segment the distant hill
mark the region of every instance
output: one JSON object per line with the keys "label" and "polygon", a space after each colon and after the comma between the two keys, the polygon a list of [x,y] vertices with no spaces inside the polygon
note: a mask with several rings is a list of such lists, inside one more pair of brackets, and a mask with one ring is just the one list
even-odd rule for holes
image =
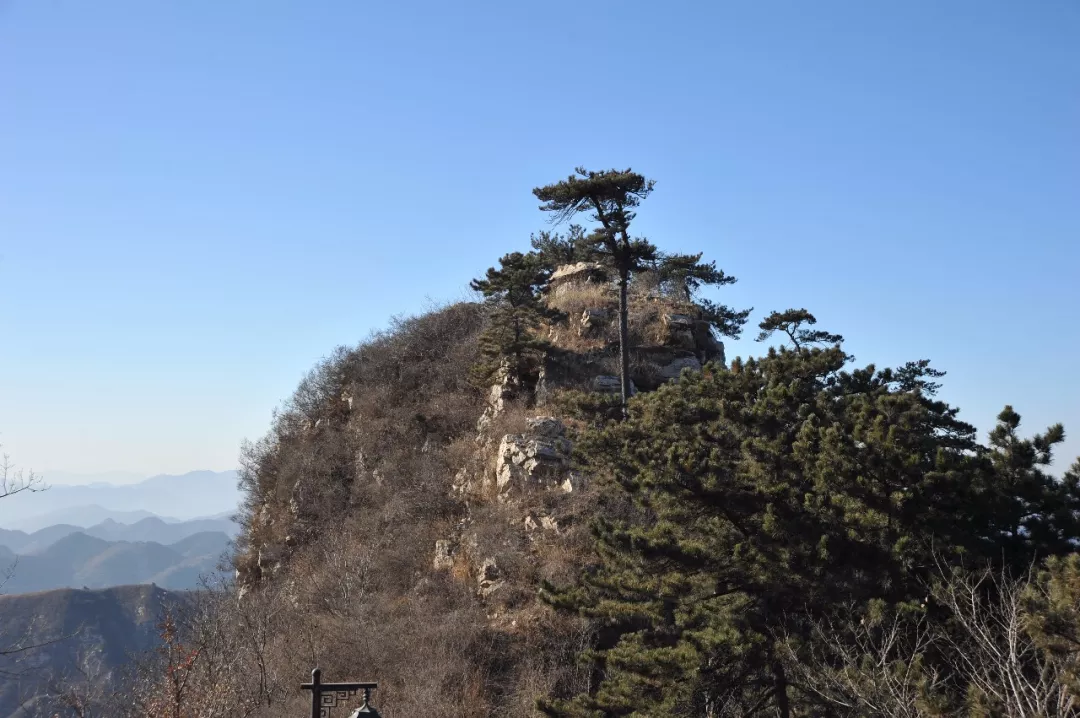
{"label": "distant hill", "polygon": [[[143,519],[157,516],[167,522],[175,522],[179,520],[158,515],[146,510],[129,511],[113,511],[98,505],[91,504],[64,508],[36,515],[15,518],[3,524],[7,530],[20,530],[31,533],[45,527],[60,524],[67,524],[85,528],[110,520],[124,524],[132,524]],[[57,487],[51,487],[49,491],[55,491]]]}
{"label": "distant hill", "polygon": [[128,523],[153,516],[170,516],[185,520],[236,511],[242,498],[237,482],[237,472],[194,471],[181,475],[159,475],[131,485],[52,485],[46,491],[21,493],[18,502],[0,502],[0,528],[30,532],[59,523],[89,526],[110,518],[121,523]]}
{"label": "distant hill", "polygon": [[53,643],[22,653],[0,658],[0,670],[22,673],[20,677],[0,680],[0,715],[4,718],[30,718],[46,707],[45,692],[50,683],[85,670],[96,681],[107,684],[115,680],[132,655],[148,650],[157,643],[157,624],[166,605],[183,605],[192,599],[186,592],[172,592],[153,585],[116,587],[90,591],[68,589],[0,596],[0,636],[22,638],[29,644]]}
{"label": "distant hill", "polygon": [[227,518],[211,518],[171,523],[157,517],[152,516],[129,524],[121,523],[108,519],[98,524],[89,526],[62,524],[46,527],[30,533],[19,531],[0,529],[0,545],[18,554],[38,554],[62,538],[78,532],[107,541],[126,541],[131,542],[150,541],[162,544],[172,544],[195,534],[221,532],[231,538],[236,536],[240,529],[239,525]]}
{"label": "distant hill", "polygon": [[0,569],[11,567],[10,576],[2,588],[4,593],[13,594],[72,587],[102,588],[127,584],[156,583],[165,588],[177,590],[195,588],[201,575],[215,572],[220,559],[230,546],[230,534],[223,531],[205,531],[189,534],[167,544],[150,541],[110,541],[75,530],[33,553],[14,552],[5,547],[0,552]]}

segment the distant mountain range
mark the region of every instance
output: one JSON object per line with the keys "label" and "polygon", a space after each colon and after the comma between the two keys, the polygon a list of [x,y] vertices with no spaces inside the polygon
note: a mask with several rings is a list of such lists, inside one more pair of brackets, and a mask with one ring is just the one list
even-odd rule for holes
{"label": "distant mountain range", "polygon": [[67,587],[102,588],[119,585],[153,583],[169,589],[189,589],[197,587],[201,576],[215,573],[218,565],[230,546],[230,536],[220,530],[195,533],[168,545],[155,542],[109,541],[78,532],[68,534],[33,554],[17,554],[6,547],[0,547],[0,566],[10,567],[10,575],[1,590],[7,594],[18,594]]}
{"label": "distant mountain range", "polygon": [[48,695],[50,686],[67,678],[91,680],[105,689],[109,688],[131,656],[149,649],[158,643],[157,626],[166,605],[182,605],[191,600],[191,593],[167,591],[155,586],[140,585],[86,591],[67,589],[17,595],[0,596],[0,639],[7,640],[0,648],[10,647],[17,639],[29,644],[46,644],[29,651],[0,657],[0,671],[18,674],[0,681],[0,715],[4,718],[28,718],[51,714]]}
{"label": "distant mountain range", "polygon": [[109,518],[88,527],[80,524],[60,523],[30,532],[16,530],[0,529],[0,545],[18,554],[34,554],[42,551],[61,539],[71,534],[81,532],[91,537],[111,541],[174,543],[194,534],[205,532],[222,532],[232,539],[239,531],[239,525],[225,517],[198,519],[181,522],[168,522],[156,516],[150,516],[130,524],[122,523]]}
{"label": "distant mountain range", "polygon": [[10,576],[1,588],[4,593],[12,594],[68,587],[100,588],[126,584],[153,583],[172,589],[196,588],[201,575],[215,572],[219,561],[239,531],[239,526],[228,518],[203,519],[169,524],[157,517],[149,517],[128,525],[110,519],[87,528],[69,524],[57,524],[31,533],[0,529],[0,569],[10,568]]}
{"label": "distant mountain range", "polygon": [[22,493],[0,501],[0,528],[30,532],[58,524],[90,526],[109,519],[123,523],[130,523],[153,516],[176,518],[164,519],[166,523],[236,512],[243,496],[237,485],[237,472],[196,471],[181,475],[160,475],[132,484],[52,485],[44,491]]}

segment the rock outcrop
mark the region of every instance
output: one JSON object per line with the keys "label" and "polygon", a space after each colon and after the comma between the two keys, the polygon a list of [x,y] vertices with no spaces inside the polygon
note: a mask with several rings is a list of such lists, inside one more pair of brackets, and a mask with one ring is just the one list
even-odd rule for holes
{"label": "rock outcrop", "polygon": [[678,378],[684,369],[688,369],[692,371],[700,371],[702,367],[701,361],[696,357],[683,357],[674,360],[660,369],[660,373],[663,378],[667,380],[673,380]]}
{"label": "rock outcrop", "polygon": [[513,489],[534,486],[545,488],[560,488],[565,491],[573,490],[573,482],[570,475],[570,461],[571,443],[565,436],[565,426],[557,419],[548,415],[527,420],[528,430],[525,434],[510,434],[503,437],[496,456],[496,483],[499,496],[503,497]]}
{"label": "rock outcrop", "polygon": [[477,580],[478,585],[477,592],[480,596],[486,598],[503,586],[505,582],[502,578],[502,573],[497,564],[494,558],[486,558],[479,568]]}
{"label": "rock outcrop", "polygon": [[555,296],[559,296],[575,285],[606,283],[607,279],[607,274],[604,267],[598,263],[586,262],[580,262],[575,264],[563,265],[557,268],[549,280],[549,290]]}
{"label": "rock outcrop", "polygon": [[[594,378],[592,384],[592,390],[605,393],[621,394],[621,381],[619,376],[613,375],[599,375]],[[637,388],[632,380],[630,384],[631,395],[637,394]]]}
{"label": "rock outcrop", "polygon": [[583,337],[594,336],[601,334],[611,321],[611,316],[607,309],[600,308],[588,308],[583,311],[577,326],[578,335]]}
{"label": "rock outcrop", "polygon": [[448,570],[452,568],[454,563],[453,552],[453,542],[445,539],[435,541],[435,556],[433,560],[433,569],[437,571]]}
{"label": "rock outcrop", "polygon": [[661,319],[666,332],[664,339],[664,344],[688,350],[696,350],[697,344],[694,334],[694,328],[695,320],[687,314],[663,314]]}

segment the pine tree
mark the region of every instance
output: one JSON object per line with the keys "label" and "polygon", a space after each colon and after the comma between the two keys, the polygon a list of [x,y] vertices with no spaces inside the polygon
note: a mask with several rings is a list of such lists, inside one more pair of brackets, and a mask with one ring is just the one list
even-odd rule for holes
{"label": "pine tree", "polygon": [[806,345],[815,344],[839,344],[843,342],[843,336],[819,330],[802,329],[803,324],[816,325],[816,318],[805,309],[789,309],[783,312],[774,311],[759,324],[760,332],[756,340],[760,342],[765,341],[771,337],[774,332],[778,330],[786,334],[796,349]]}
{"label": "pine tree", "polygon": [[469,287],[483,294],[491,309],[488,326],[479,339],[481,359],[473,369],[473,381],[479,385],[487,387],[501,367],[506,367],[512,382],[519,385],[530,383],[538,371],[541,354],[549,349],[549,343],[536,333],[543,321],[558,318],[558,313],[550,309],[542,302],[540,294],[552,273],[537,253],[515,252],[500,258],[500,268],[488,268],[485,278],[472,280]]}
{"label": "pine tree", "polygon": [[655,182],[629,169],[620,170],[588,171],[580,167],[565,180],[533,190],[534,195],[543,203],[540,209],[554,213],[555,221],[567,220],[584,211],[592,211],[591,218],[601,225],[584,239],[591,255],[601,258],[613,268],[618,278],[619,292],[619,324],[621,397],[624,408],[630,396],[629,348],[628,343],[628,299],[627,292],[630,276],[656,258],[656,247],[645,239],[630,236],[629,227],[636,214],[633,210],[652,192]]}
{"label": "pine tree", "polygon": [[723,336],[738,338],[752,309],[737,311],[725,305],[721,305],[699,295],[700,290],[705,287],[716,287],[734,284],[738,279],[717,269],[715,261],[702,262],[702,253],[692,254],[661,254],[655,263],[655,270],[662,289],[682,301],[695,307],[699,319],[707,321],[716,332]]}
{"label": "pine tree", "polygon": [[543,266],[552,271],[563,265],[572,264],[589,260],[593,256],[584,229],[579,225],[571,225],[566,235],[544,231],[534,234],[530,239],[532,248],[539,257]]}
{"label": "pine tree", "polygon": [[[730,372],[714,365],[631,402],[628,420],[586,432],[577,446],[585,466],[613,494],[632,502],[637,514],[626,518],[598,518],[595,525],[597,561],[582,574],[580,585],[562,589],[546,584],[541,596],[552,605],[596,618],[601,632],[596,647],[584,657],[596,666],[593,689],[569,701],[540,701],[549,716],[825,716],[838,714],[815,693],[790,678],[790,656],[804,653],[815,639],[811,627],[824,621],[843,624],[888,606],[917,611],[925,595],[925,581],[942,561],[1002,560],[994,506],[1012,490],[989,451],[976,442],[974,428],[956,419],[956,409],[934,398],[936,372],[925,362],[913,362],[897,370],[845,369],[850,358],[837,346],[771,350],[765,358],[733,362]],[[1053,541],[1029,544],[1008,558],[1014,565],[1068,549],[1059,541],[1080,536],[1060,507],[1080,497],[1075,485],[1068,490],[1031,474],[1053,435],[1032,440],[1035,451],[1015,460],[1022,476],[1033,477],[1023,507],[1050,527]],[[809,343],[792,322],[793,341]]]}
{"label": "pine tree", "polygon": [[555,222],[567,220],[582,212],[591,212],[591,218],[600,225],[589,235],[579,228],[571,228],[570,236],[560,244],[547,242],[549,255],[575,259],[596,258],[611,267],[618,279],[621,398],[624,411],[630,394],[628,308],[628,288],[632,275],[643,270],[656,269],[663,282],[679,285],[684,298],[698,307],[699,315],[723,335],[737,337],[751,310],[738,312],[695,295],[700,287],[731,284],[737,280],[716,269],[715,262],[703,263],[700,255],[661,255],[651,241],[629,235],[630,225],[636,215],[635,208],[653,192],[655,182],[629,169],[621,170],[588,171],[580,167],[565,180],[533,190],[535,196],[543,202],[540,209],[553,213]]}

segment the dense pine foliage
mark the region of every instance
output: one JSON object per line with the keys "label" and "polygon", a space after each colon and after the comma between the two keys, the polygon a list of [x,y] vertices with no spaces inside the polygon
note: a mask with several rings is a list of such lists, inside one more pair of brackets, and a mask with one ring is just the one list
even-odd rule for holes
{"label": "dense pine foliage", "polygon": [[[988,564],[1020,575],[1036,560],[1069,553],[1080,532],[1075,511],[1080,494],[1074,478],[1058,483],[1040,469],[1063,434],[1059,426],[1027,441],[1017,437],[1018,416],[1007,407],[988,447],[978,445],[973,428],[957,420],[955,409],[935,399],[928,377],[940,375],[922,361],[895,371],[869,367],[847,370],[848,358],[840,348],[803,348],[772,350],[762,359],[734,362],[729,370],[714,366],[632,402],[630,418],[587,431],[579,446],[582,458],[606,482],[607,490],[627,495],[637,511],[625,520],[595,519],[597,558],[576,586],[545,589],[545,599],[559,608],[579,611],[602,622],[604,640],[586,656],[597,664],[597,685],[573,701],[544,702],[546,713],[559,716],[748,715],[842,715],[841,708],[795,680],[789,663],[816,655],[817,627],[872,620],[885,609],[937,614],[925,601],[929,585],[944,567]],[[968,686],[951,683],[936,696],[943,706],[961,704]],[[948,656],[925,655],[923,660],[948,660]]]}

